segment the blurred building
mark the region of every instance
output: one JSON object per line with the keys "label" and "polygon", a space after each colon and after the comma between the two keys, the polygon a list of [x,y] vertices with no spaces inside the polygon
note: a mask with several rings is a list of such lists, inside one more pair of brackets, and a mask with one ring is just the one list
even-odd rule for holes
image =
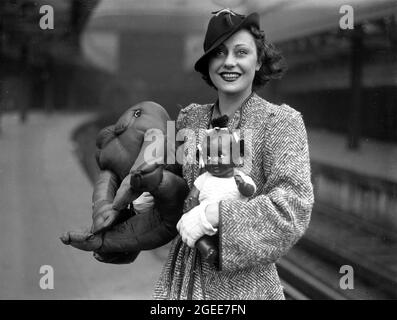
{"label": "blurred building", "polygon": [[[77,109],[82,106],[96,104],[90,96],[89,88],[86,84],[90,81],[82,81],[86,75],[98,73],[83,56],[80,49],[80,36],[89,15],[98,1],[94,0],[83,1],[79,0],[64,1],[60,0],[39,1],[21,0],[0,1],[0,78],[2,98],[0,108],[4,110],[20,110],[39,109],[43,108],[48,110],[64,108]],[[42,18],[46,19],[46,11],[40,11],[43,6],[49,6],[54,10],[50,13],[53,19],[53,28],[42,28],[39,23]]]}

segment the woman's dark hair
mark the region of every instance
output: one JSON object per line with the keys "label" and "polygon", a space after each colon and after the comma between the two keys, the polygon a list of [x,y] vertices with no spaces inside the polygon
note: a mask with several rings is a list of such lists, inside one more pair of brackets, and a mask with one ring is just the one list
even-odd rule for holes
{"label": "woman's dark hair", "polygon": [[[262,62],[261,68],[257,71],[256,71],[253,82],[253,88],[257,89],[263,86],[268,82],[273,79],[279,79],[283,76],[287,69],[287,66],[285,60],[280,51],[276,49],[274,45],[266,40],[264,32],[253,26],[247,29],[252,35],[254,39],[256,45],[257,51],[258,61]],[[212,82],[209,75],[208,68],[206,68],[205,73],[202,73],[202,78],[212,87],[216,88]],[[208,64],[208,60],[212,57],[210,56],[207,60],[207,66]]]}

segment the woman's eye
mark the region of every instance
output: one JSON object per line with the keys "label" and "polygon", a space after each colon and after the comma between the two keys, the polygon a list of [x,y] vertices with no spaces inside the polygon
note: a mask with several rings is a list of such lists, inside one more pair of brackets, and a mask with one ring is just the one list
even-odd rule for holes
{"label": "woman's eye", "polygon": [[237,54],[238,53],[240,55],[246,55],[248,52],[245,50],[238,50]]}
{"label": "woman's eye", "polygon": [[215,50],[214,54],[216,55],[214,56],[219,56],[224,54],[225,53],[224,50],[220,49],[216,50]]}

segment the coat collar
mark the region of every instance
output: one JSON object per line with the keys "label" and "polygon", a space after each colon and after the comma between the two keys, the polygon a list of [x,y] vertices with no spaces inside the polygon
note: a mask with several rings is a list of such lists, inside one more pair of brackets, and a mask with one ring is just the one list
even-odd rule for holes
{"label": "coat collar", "polygon": [[[229,122],[228,129],[232,130],[242,126],[246,119],[247,111],[253,104],[254,100],[258,98],[258,95],[253,91],[242,104],[240,108],[235,111]],[[203,108],[203,112],[200,117],[199,128],[202,129],[207,129],[209,128],[213,113],[218,104],[218,100],[214,103],[205,105],[205,108]]]}

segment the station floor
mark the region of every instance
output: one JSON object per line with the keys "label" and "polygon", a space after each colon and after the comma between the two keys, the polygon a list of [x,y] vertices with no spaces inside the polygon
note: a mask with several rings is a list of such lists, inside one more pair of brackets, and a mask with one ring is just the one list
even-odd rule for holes
{"label": "station floor", "polygon": [[[73,130],[81,124],[93,117],[91,113],[54,113],[50,115],[38,112],[29,114],[28,122],[21,124],[17,114],[12,113],[1,115],[0,152],[0,299],[150,299],[154,285],[159,275],[168,248],[141,253],[138,259],[131,265],[111,265],[99,263],[88,253],[63,245],[58,238],[63,231],[90,225],[91,195],[92,187],[86,174],[80,166],[71,137]],[[368,140],[363,140],[360,151],[347,151],[344,137],[317,130],[309,130],[310,153],[313,160],[324,162],[391,180],[397,182],[397,145],[383,144]],[[39,273],[42,266],[50,266],[53,271],[54,289],[41,289],[40,284],[43,274]]]}
{"label": "station floor", "polygon": [[[91,114],[53,114],[31,113],[26,124],[20,124],[16,114],[7,114],[2,117],[2,132],[0,137],[0,299],[151,299],[153,287],[161,271],[162,261],[154,252],[142,252],[139,258],[132,265],[114,265],[99,263],[88,253],[63,245],[59,239],[60,234],[64,231],[90,225],[92,187],[76,157],[71,139],[71,133],[77,126],[90,118]],[[40,285],[41,277],[50,275],[47,268],[41,266],[52,266],[54,289],[42,289]]]}

